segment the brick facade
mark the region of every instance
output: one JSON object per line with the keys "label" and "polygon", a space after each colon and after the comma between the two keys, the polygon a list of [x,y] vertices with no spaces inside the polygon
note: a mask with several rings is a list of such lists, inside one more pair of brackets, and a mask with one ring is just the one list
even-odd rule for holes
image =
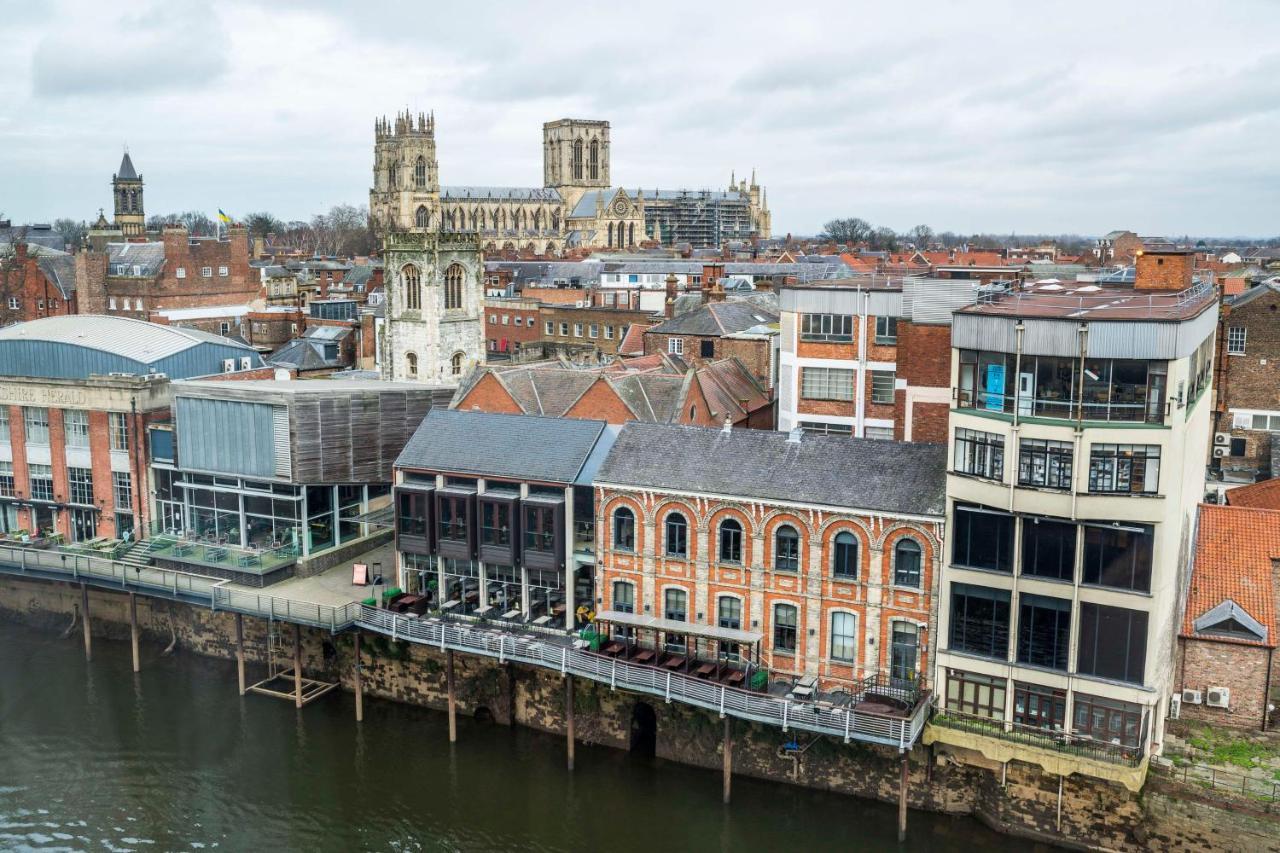
{"label": "brick facade", "polygon": [[[942,524],[881,516],[871,517],[813,507],[800,509],[752,501],[735,501],[598,487],[596,491],[598,550],[596,585],[602,608],[613,609],[616,583],[632,583],[636,614],[663,616],[665,590],[674,589],[687,593],[687,621],[717,625],[719,600],[725,596],[741,602],[741,629],[762,632],[761,662],[778,675],[816,675],[824,687],[850,686],[854,680],[890,672],[894,622],[905,621],[917,627],[919,645],[914,678],[928,671],[933,587],[942,538]],[[921,548],[921,584],[916,589],[894,585],[895,547],[904,537],[914,540]],[[850,532],[857,541],[857,575],[849,580],[832,575],[834,540],[842,532]],[[799,571],[778,571],[774,554],[777,532],[787,524],[800,535]],[[740,562],[720,562],[717,544],[720,524],[731,517],[742,526],[742,553]],[[852,613],[855,620],[851,661],[832,656],[833,613]],[[668,514],[681,513],[687,521],[688,554],[676,558],[665,554],[664,529]],[[778,605],[796,606],[795,653],[777,648],[774,620]],[[629,551],[615,547],[612,536],[614,512],[624,506],[635,515],[635,547]]]}
{"label": "brick facade", "polygon": [[[710,362],[732,357],[738,358],[766,388],[772,388],[774,384],[772,373],[772,341],[766,338],[756,339],[721,337],[712,335],[706,336],[665,334],[646,332],[644,336],[645,355],[664,353],[679,356],[687,365],[698,366]],[[680,340],[676,351],[671,350],[671,340]]]}
{"label": "brick facade", "polygon": [[[541,339],[548,342],[584,344],[592,346],[605,354],[616,354],[628,327],[637,323],[647,325],[653,321],[653,315],[648,312],[591,307],[582,307],[543,304],[540,309],[539,330]],[[590,331],[594,325],[598,334],[593,338]],[[547,333],[547,323],[551,323],[552,334]]]}
{"label": "brick facade", "polygon": [[[1280,287],[1261,286],[1256,292],[1249,292],[1236,302],[1226,304],[1219,327],[1219,368],[1217,376],[1218,391],[1215,432],[1228,432],[1233,440],[1228,446],[1228,456],[1219,460],[1222,466],[1262,470],[1264,475],[1277,476],[1280,472],[1270,470],[1272,430],[1254,428],[1255,419],[1252,413],[1271,413],[1280,416]],[[1232,352],[1233,344],[1240,341],[1243,334],[1243,352]],[[1262,416],[1270,426],[1270,415]],[[1237,418],[1235,410],[1242,410]]]}
{"label": "brick facade", "polygon": [[906,382],[906,388],[895,391],[894,420],[895,440],[947,443],[950,389],[950,367],[951,327],[947,325],[929,325],[900,320],[898,324],[897,377]]}
{"label": "brick facade", "polygon": [[1206,705],[1182,703],[1180,717],[1235,728],[1263,728],[1269,698],[1267,692],[1269,685],[1275,690],[1277,673],[1274,649],[1253,645],[1184,637],[1179,640],[1180,662],[1177,690],[1192,689],[1201,691],[1202,698],[1207,698],[1210,688],[1224,686],[1230,689],[1230,700],[1226,709]]}
{"label": "brick facade", "polygon": [[77,298],[74,290],[63,291],[41,268],[37,257],[29,254],[26,242],[13,243],[12,255],[0,257],[0,326],[52,316],[75,314]]}
{"label": "brick facade", "polygon": [[518,351],[523,345],[537,341],[543,336],[538,303],[531,300],[505,300],[489,299],[485,305],[485,326],[486,348],[489,353],[512,353]]}

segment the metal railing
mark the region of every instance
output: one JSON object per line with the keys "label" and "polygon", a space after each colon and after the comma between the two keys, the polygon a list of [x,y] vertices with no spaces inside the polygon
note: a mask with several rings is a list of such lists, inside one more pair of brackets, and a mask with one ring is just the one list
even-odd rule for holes
{"label": "metal railing", "polygon": [[983,390],[975,390],[957,387],[952,392],[958,408],[1007,414],[1013,414],[1016,405],[1020,416],[1072,420],[1079,416],[1085,421],[1163,424],[1167,403],[1138,400],[1134,402],[1102,402],[1094,400],[1034,398],[1028,395],[1009,395]]}
{"label": "metal railing", "polygon": [[288,622],[329,629],[335,632],[351,627],[358,619],[360,604],[354,603],[343,605],[329,605],[263,594],[251,591],[235,589],[220,584],[213,587],[211,605],[212,609],[233,611],[266,619]]}
{"label": "metal railing", "polygon": [[1188,762],[1177,764],[1162,758],[1153,759],[1151,766],[1164,776],[1174,781],[1189,785],[1194,785],[1263,802],[1280,803],[1280,781],[1259,778],[1231,772],[1215,767]]}
{"label": "metal railing", "polygon": [[495,658],[501,662],[514,661],[587,678],[608,685],[704,708],[718,713],[780,727],[784,731],[794,729],[909,750],[919,737],[928,714],[928,702],[919,702],[906,717],[864,712],[819,701],[803,702],[735,688],[649,666],[617,660],[538,637],[475,628],[434,619],[421,619],[361,605],[357,626],[397,639]]}
{"label": "metal railing", "polygon": [[1054,731],[948,710],[939,710],[929,723],[934,726],[939,726],[1089,759],[1132,767],[1140,765],[1146,754],[1142,745],[1132,747],[1104,742],[1062,731]]}

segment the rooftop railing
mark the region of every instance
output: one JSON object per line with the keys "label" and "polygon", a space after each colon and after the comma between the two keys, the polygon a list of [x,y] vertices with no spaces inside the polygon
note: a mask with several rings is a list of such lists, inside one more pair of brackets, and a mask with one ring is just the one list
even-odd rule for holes
{"label": "rooftop railing", "polygon": [[930,724],[1084,758],[1131,767],[1139,766],[1144,758],[1145,750],[1142,745],[1130,746],[1100,741],[1066,731],[1052,730],[958,712],[940,709],[931,719]]}

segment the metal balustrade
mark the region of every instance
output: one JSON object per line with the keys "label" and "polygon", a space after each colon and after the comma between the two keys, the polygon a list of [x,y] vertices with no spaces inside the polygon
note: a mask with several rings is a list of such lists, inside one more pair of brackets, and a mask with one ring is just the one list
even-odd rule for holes
{"label": "metal balustrade", "polygon": [[614,688],[622,688],[692,705],[722,714],[777,726],[786,731],[793,729],[909,750],[919,736],[928,715],[928,702],[919,702],[907,718],[859,711],[852,707],[835,707],[819,701],[803,702],[739,689],[653,667],[609,658],[535,636],[510,634],[432,619],[421,619],[361,605],[356,620],[357,626],[392,638],[494,658],[501,662],[514,661],[591,679]]}

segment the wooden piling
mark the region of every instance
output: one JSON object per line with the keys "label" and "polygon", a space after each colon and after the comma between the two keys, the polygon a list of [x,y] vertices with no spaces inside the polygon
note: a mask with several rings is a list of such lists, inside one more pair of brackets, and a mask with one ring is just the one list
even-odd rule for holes
{"label": "wooden piling", "polygon": [[89,612],[88,595],[87,586],[81,583],[81,614],[83,626],[83,637],[86,660],[90,662],[92,658],[91,639],[91,629]]}
{"label": "wooden piling", "polygon": [[901,763],[900,788],[898,810],[898,843],[904,842],[906,837],[907,811],[907,799],[909,772],[909,759],[907,754],[903,753]]}
{"label": "wooden piling", "polygon": [[139,631],[137,617],[137,600],[136,593],[130,591],[129,596],[130,624],[132,657],[132,665],[134,674],[140,672],[140,662]]}
{"label": "wooden piling", "polygon": [[724,719],[723,748],[723,801],[726,805],[730,803],[731,791],[732,757],[732,719],[726,715]]}
{"label": "wooden piling", "polygon": [[243,623],[243,614],[235,613],[235,630],[237,673],[238,679],[238,691],[241,696],[246,694],[246,676]]}
{"label": "wooden piling", "polygon": [[566,712],[567,767],[570,772],[574,771],[575,731],[574,708],[574,676],[567,673],[565,694]]}
{"label": "wooden piling", "polygon": [[295,704],[296,708],[301,709],[303,705],[302,666],[301,643],[301,628],[300,624],[295,624],[294,639],[294,678]]}
{"label": "wooden piling", "polygon": [[355,699],[355,715],[357,723],[363,722],[363,693],[361,663],[361,633],[357,630],[354,637],[354,671],[353,675]]}
{"label": "wooden piling", "polygon": [[454,653],[452,649],[446,649],[446,674],[448,721],[449,739],[450,743],[457,742],[456,714],[455,677],[454,668]]}

